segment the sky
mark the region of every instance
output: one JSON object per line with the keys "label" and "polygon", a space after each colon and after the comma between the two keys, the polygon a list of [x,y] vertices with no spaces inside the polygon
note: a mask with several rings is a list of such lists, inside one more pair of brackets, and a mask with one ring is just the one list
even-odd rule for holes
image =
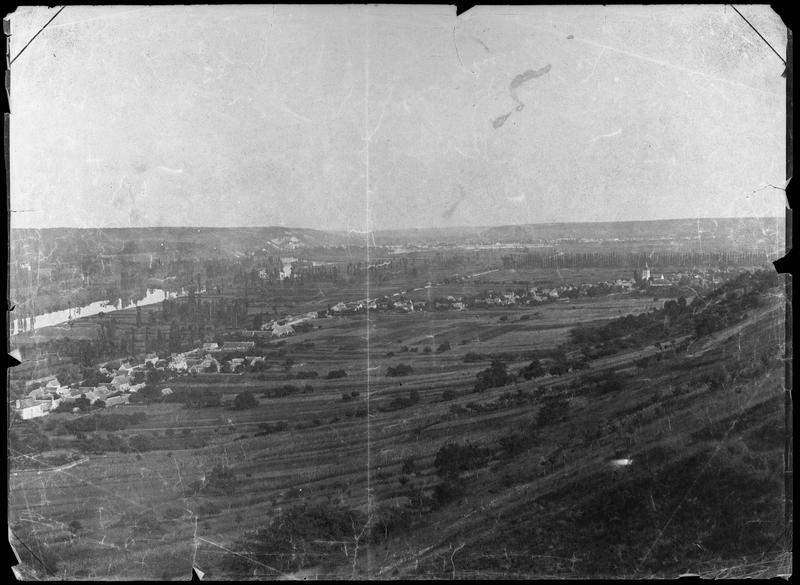
{"label": "sky", "polygon": [[478,6],[456,18],[455,6],[163,6],[67,7],[22,51],[58,8],[22,7],[11,16],[10,164],[12,227],[279,226],[358,231],[420,227],[484,226],[535,223],[782,215],[785,208],[785,80],[783,74],[787,30],[768,6],[746,5],[738,8],[776,50],[780,57],[728,6]]}

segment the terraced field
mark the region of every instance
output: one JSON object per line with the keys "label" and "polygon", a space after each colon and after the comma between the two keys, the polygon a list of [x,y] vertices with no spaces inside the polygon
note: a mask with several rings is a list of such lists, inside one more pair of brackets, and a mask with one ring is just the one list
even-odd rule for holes
{"label": "terraced field", "polygon": [[[255,393],[259,405],[242,411],[221,407],[192,408],[169,402],[117,407],[114,413],[145,413],[145,419],[114,433],[90,432],[87,439],[102,446],[112,433],[126,439],[143,435],[149,447],[145,451],[91,453],[67,469],[52,463],[64,449],[31,456],[11,452],[9,517],[28,576],[48,577],[188,579],[193,568],[213,578],[360,577],[586,576],[597,571],[597,559],[564,536],[547,543],[546,533],[520,532],[515,519],[532,516],[524,531],[541,524],[550,531],[575,520],[569,511],[591,496],[586,487],[626,481],[623,473],[609,471],[609,460],[624,454],[645,467],[657,447],[666,453],[658,465],[706,456],[708,445],[727,448],[738,441],[770,463],[764,464],[776,519],[780,510],[780,441],[761,428],[780,415],[782,320],[779,303],[733,336],[717,335],[688,371],[687,355],[671,353],[627,378],[623,389],[598,395],[586,379],[610,364],[599,360],[585,369],[473,392],[476,375],[489,365],[488,360],[465,363],[466,353],[508,353],[507,369],[514,373],[530,362],[529,351],[552,348],[566,341],[570,325],[608,320],[622,312],[642,312],[663,303],[614,296],[513,309],[399,315],[375,313],[319,320],[316,329],[283,342],[274,341],[270,368],[262,374],[187,374],[164,384],[175,390],[210,391],[229,401],[246,389]],[[263,528],[298,505],[335,507],[361,513],[368,523],[345,538],[319,538],[322,560],[288,570],[275,567],[265,555],[243,548],[242,535]],[[440,482],[435,461],[439,449],[448,442],[471,443],[488,449],[487,462],[460,477],[465,493],[435,505],[417,502],[432,498]],[[699,380],[706,369],[766,350],[771,353],[770,365],[755,378],[739,378],[713,391]],[[509,457],[500,446],[502,438],[535,425],[537,438]],[[568,418],[543,420],[539,413],[552,395],[568,401]],[[644,355],[642,349],[614,355],[613,368],[630,367]],[[720,422],[759,409],[762,415],[719,431]],[[288,384],[311,389],[272,399],[268,393]],[[399,525],[376,520],[376,510],[401,514]],[[410,375],[390,378],[386,369],[404,364],[412,367]],[[63,414],[26,424],[56,424],[74,416]],[[646,563],[629,574],[654,574],[659,571]],[[665,496],[652,504],[655,509],[677,505]],[[51,431],[51,446],[72,440]],[[315,379],[289,378],[299,372],[317,372]],[[327,373],[342,368],[347,376],[328,380]],[[711,439],[689,440],[707,428]],[[445,340],[451,349],[436,352]]]}

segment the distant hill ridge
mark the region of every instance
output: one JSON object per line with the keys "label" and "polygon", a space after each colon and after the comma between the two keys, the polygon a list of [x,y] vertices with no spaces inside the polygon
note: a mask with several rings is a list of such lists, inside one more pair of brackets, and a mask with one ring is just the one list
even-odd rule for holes
{"label": "distant hill ridge", "polygon": [[702,245],[703,241],[738,248],[774,248],[783,246],[785,234],[784,219],[779,217],[761,218],[713,218],[580,223],[555,223],[476,227],[413,228],[392,230],[377,230],[371,233],[276,226],[260,227],[168,227],[11,229],[11,243],[37,242],[47,248],[48,244],[65,238],[73,240],[77,248],[114,254],[121,253],[127,242],[132,251],[155,251],[161,243],[180,247],[194,245],[224,253],[245,249],[286,250],[301,248],[348,245],[353,246],[373,245],[378,246],[413,244],[450,244],[454,245],[483,244],[551,244],[572,240],[590,243],[611,240],[661,242],[665,244],[695,241]]}

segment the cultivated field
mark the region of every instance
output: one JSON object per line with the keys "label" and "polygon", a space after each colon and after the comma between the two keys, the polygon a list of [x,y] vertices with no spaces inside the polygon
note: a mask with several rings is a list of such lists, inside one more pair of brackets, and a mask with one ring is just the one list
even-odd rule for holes
{"label": "cultivated field", "polygon": [[[10,452],[9,517],[30,574],[45,577],[187,579],[193,567],[214,578],[276,577],[295,571],[302,576],[362,577],[581,576],[595,573],[602,564],[575,539],[562,534],[548,543],[546,534],[577,521],[569,510],[595,495],[588,486],[625,481],[624,472],[611,472],[608,461],[624,455],[645,468],[649,457],[663,467],[696,456],[706,462],[708,447],[752,450],[767,481],[772,516],[763,522],[778,522],[780,511],[780,440],[766,428],[780,418],[782,318],[779,300],[739,329],[724,330],[706,343],[702,357],[641,347],[589,362],[588,369],[524,380],[474,393],[475,376],[489,365],[489,358],[465,363],[466,354],[504,354],[508,372],[516,372],[531,360],[531,351],[547,351],[567,342],[572,325],[605,322],[622,314],[646,312],[664,301],[613,295],[525,307],[434,313],[392,314],[378,312],[317,320],[313,331],[268,345],[269,367],[264,373],[183,375],[164,384],[175,390],[216,392],[226,404],[245,389],[254,392],[258,406],[238,411],[225,406],[200,408],[165,402],[117,407],[111,413],[144,413],[145,419],[116,432],[96,431],[83,437],[101,448],[109,435],[146,437],[147,451],[90,453],[71,465],[54,463],[74,446],[59,424],[75,415],[57,414],[32,422],[13,421],[12,429],[44,424],[54,449],[34,456]],[[319,536],[320,560],[289,570],[275,567],[266,556],[242,548],[242,535],[263,527],[299,505],[341,508],[362,514],[368,525],[368,539],[355,524],[349,537]],[[438,450],[448,442],[480,444],[491,452],[484,464],[461,475],[465,494],[431,505],[440,482],[435,461]],[[754,378],[738,377],[712,390],[703,380],[703,371],[767,352],[769,366]],[[687,497],[698,487],[692,483],[652,496],[655,519],[684,506],[674,498]],[[599,396],[585,380],[609,367],[627,371],[624,387]],[[524,433],[533,423],[537,437],[508,458],[499,442],[514,432]],[[569,417],[547,421],[538,414],[553,395],[568,400]],[[630,574],[658,574],[652,563],[629,567]],[[404,364],[412,368],[407,376],[389,377],[386,369]],[[288,383],[299,390],[284,397],[266,397]],[[657,358],[648,368],[634,363],[646,357]],[[328,380],[328,372],[341,369],[347,376]],[[617,576],[623,561],[604,570]],[[296,373],[316,372],[318,377],[300,379]],[[522,533],[519,519],[531,517]],[[451,349],[436,351],[446,341]]]}

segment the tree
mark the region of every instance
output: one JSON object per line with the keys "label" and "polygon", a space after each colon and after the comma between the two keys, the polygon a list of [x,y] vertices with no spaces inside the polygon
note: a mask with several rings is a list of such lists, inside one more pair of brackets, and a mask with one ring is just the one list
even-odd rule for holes
{"label": "tree", "polygon": [[91,403],[89,399],[82,393],[81,396],[72,403],[72,408],[78,408],[82,411],[87,411],[91,407]]}
{"label": "tree", "polygon": [[463,445],[456,443],[447,443],[437,451],[434,462],[434,466],[438,475],[444,479],[452,479],[457,478],[460,473],[478,468],[484,464],[488,458],[488,454],[486,450],[470,443]]}
{"label": "tree", "polygon": [[538,359],[535,359],[530,362],[530,364],[523,368],[519,373],[527,380],[539,377],[544,376],[546,372]]}
{"label": "tree", "polygon": [[621,390],[624,384],[624,379],[617,372],[611,372],[602,380],[600,382],[597,387],[597,392],[600,394],[604,394]]}
{"label": "tree", "polygon": [[[145,375],[145,380],[148,385],[156,385],[163,381],[164,375],[163,371],[155,369],[151,370],[148,370]],[[136,382],[140,381],[138,377]],[[139,372],[136,373],[139,374]]]}
{"label": "tree", "polygon": [[477,393],[489,388],[504,386],[511,382],[511,378],[507,372],[506,365],[500,360],[494,359],[491,363],[490,367],[480,372],[476,376],[477,380],[474,389]]}
{"label": "tree", "polygon": [[240,393],[236,396],[234,400],[233,407],[236,410],[242,410],[254,408],[258,406],[258,401],[255,397],[252,392],[248,390]]}
{"label": "tree", "polygon": [[402,363],[395,367],[391,367],[387,368],[387,376],[392,377],[406,376],[412,373],[413,369],[410,365]]}
{"label": "tree", "polygon": [[445,390],[442,394],[442,399],[443,401],[447,401],[455,399],[457,395],[455,391],[451,389],[447,389],[449,390]]}
{"label": "tree", "polygon": [[69,365],[58,372],[56,376],[59,383],[64,386],[79,382],[81,378],[82,371],[80,367],[76,365]]}
{"label": "tree", "polygon": [[542,406],[537,416],[537,425],[542,426],[559,422],[566,420],[569,412],[570,404],[569,399],[562,397],[556,397],[547,400]]}

